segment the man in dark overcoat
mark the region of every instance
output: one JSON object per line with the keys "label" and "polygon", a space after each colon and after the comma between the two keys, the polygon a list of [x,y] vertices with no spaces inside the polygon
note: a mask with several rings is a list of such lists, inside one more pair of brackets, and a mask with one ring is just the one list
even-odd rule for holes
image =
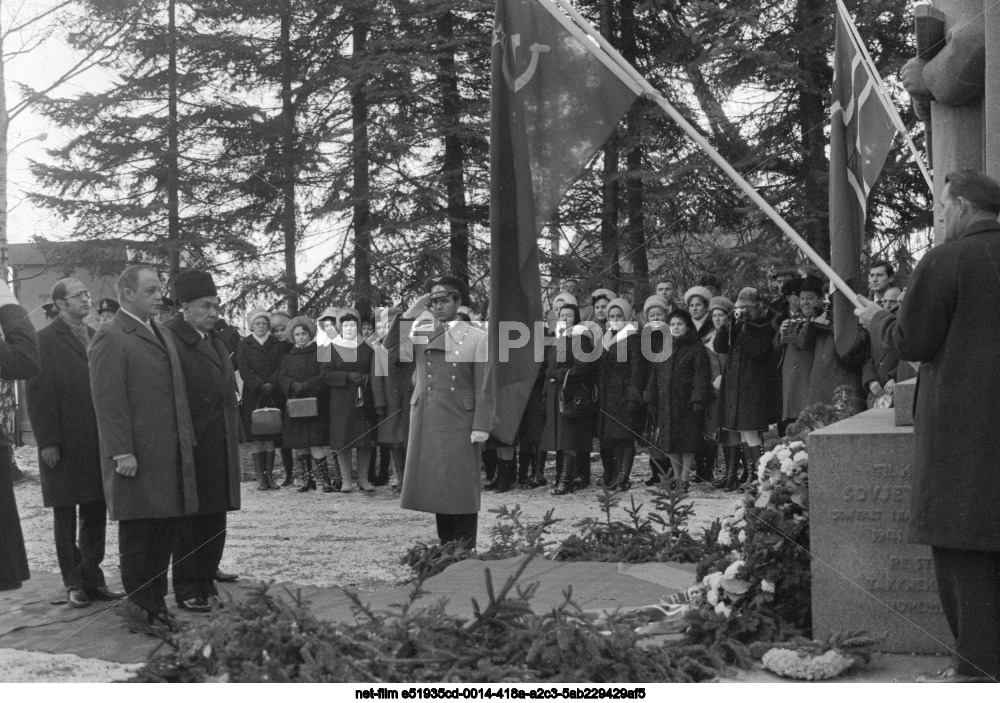
{"label": "man in dark overcoat", "polygon": [[179,518],[173,554],[173,583],[175,599],[181,609],[197,612],[208,611],[217,595],[215,578],[225,546],[227,511],[240,509],[240,490],[239,417],[235,376],[228,354],[228,349],[216,330],[220,302],[211,273],[195,270],[184,270],[178,276],[175,285],[181,312],[165,325],[172,335],[182,367],[195,440],[194,455],[199,512]]}
{"label": "man in dark overcoat", "polygon": [[[414,395],[411,402],[409,434],[401,498],[401,508],[435,513],[440,542],[461,541],[474,548],[476,543],[478,514],[480,507],[480,445],[488,439],[488,410],[483,399],[487,346],[486,333],[457,317],[465,288],[461,280],[451,276],[433,276],[425,282],[426,293],[392,325],[384,343],[391,357],[404,362],[410,358],[416,363]],[[413,325],[409,335],[400,335],[400,322],[415,320],[428,304],[434,319],[427,324]],[[412,353],[399,351],[402,345],[412,345]]]}
{"label": "man in dark overcoat", "polygon": [[[36,335],[26,310],[20,305],[4,280],[0,279],[0,378],[5,380],[28,379],[38,372],[38,357]],[[13,467],[10,462],[11,452],[2,451],[0,455],[0,591],[21,588],[22,582],[29,579],[30,575],[13,487]],[[0,427],[0,450],[8,442],[2,427]]]}
{"label": "man in dark overcoat", "polygon": [[[376,346],[373,361],[372,389],[378,421],[378,443],[388,445],[395,466],[396,476],[395,492],[401,491],[405,464],[406,444],[408,439],[410,406],[414,390],[413,379],[414,365],[412,361],[404,363],[390,363],[389,353],[382,347]],[[401,312],[398,308],[387,308],[384,312],[386,330]]]}
{"label": "man in dark overcoat", "polygon": [[194,440],[182,368],[171,334],[153,321],[161,299],[160,283],[155,270],[145,265],[127,267],[116,282],[121,308],[111,324],[98,331],[88,349],[91,383],[99,431],[105,496],[111,519],[118,520],[121,577],[130,605],[124,612],[144,617],[152,626],[175,627],[164,600],[168,590],[167,574],[178,518],[199,511],[193,450]]}
{"label": "man in dark overcoat", "polygon": [[51,295],[60,315],[38,333],[39,373],[27,382],[27,405],[33,433],[38,447],[43,504],[52,508],[56,553],[69,604],[78,608],[88,607],[92,600],[118,600],[125,594],[108,590],[101,564],[105,555],[107,512],[104,498],[97,422],[93,404],[86,351],[94,332],[83,320],[91,313],[91,298],[86,286],[76,278],[66,278],[54,284]]}
{"label": "man in dark overcoat", "polygon": [[946,240],[923,255],[909,281],[906,299],[897,316],[863,298],[857,312],[863,324],[903,360],[920,362],[914,417],[914,449],[909,541],[930,545],[943,609],[956,640],[953,666],[927,679],[952,681],[975,680],[996,681],[1000,676],[1000,434],[995,426],[1000,413],[1000,247],[1000,183],[974,170],[948,174],[940,199]]}

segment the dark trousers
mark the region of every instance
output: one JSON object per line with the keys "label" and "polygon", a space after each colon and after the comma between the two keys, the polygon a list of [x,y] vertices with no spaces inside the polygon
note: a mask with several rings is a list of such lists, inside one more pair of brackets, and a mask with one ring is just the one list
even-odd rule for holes
{"label": "dark trousers", "polygon": [[148,611],[155,613],[167,612],[165,600],[168,590],[168,574],[178,518],[148,518],[119,521],[119,544],[121,579],[129,600]]}
{"label": "dark trousers", "polygon": [[1000,679],[1000,552],[967,551],[932,547],[939,596],[952,633],[956,641],[954,660],[959,674]]}
{"label": "dark trousers", "polygon": [[225,545],[227,513],[223,511],[214,513],[184,516],[178,520],[173,552],[173,585],[175,598],[178,603],[197,597],[205,598],[217,594],[214,577],[221,561]]}
{"label": "dark trousers", "polygon": [[[105,577],[100,566],[105,556],[106,530],[107,519],[105,501],[101,499],[87,503],[53,508],[53,522],[56,553],[64,585],[68,589],[90,589],[106,586]],[[79,522],[79,536],[76,529]],[[79,510],[79,521],[76,516]]]}
{"label": "dark trousers", "polygon": [[478,513],[469,514],[435,514],[437,526],[438,535],[442,545],[454,541],[462,541],[471,549],[475,548],[477,539]]}

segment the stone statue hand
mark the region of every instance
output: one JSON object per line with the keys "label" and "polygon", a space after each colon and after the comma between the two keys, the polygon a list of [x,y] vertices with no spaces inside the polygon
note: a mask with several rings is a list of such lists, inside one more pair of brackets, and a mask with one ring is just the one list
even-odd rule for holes
{"label": "stone statue hand", "polygon": [[901,69],[900,73],[903,86],[911,96],[915,96],[925,98],[933,98],[924,79],[923,72],[924,67],[928,63],[926,59],[918,58],[912,58],[905,63]]}
{"label": "stone statue hand", "polygon": [[931,120],[930,102],[931,101],[914,96],[911,99],[911,103],[915,114],[918,119],[923,122],[927,122]]}

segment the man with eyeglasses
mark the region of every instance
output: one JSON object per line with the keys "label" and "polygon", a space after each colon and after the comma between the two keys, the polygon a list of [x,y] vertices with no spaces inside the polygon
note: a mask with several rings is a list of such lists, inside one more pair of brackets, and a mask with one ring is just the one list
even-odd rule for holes
{"label": "man with eyeglasses", "polygon": [[480,507],[480,445],[487,440],[487,408],[483,399],[487,338],[485,332],[458,318],[458,310],[466,291],[464,282],[454,276],[431,276],[425,283],[426,295],[422,296],[401,316],[394,320],[383,343],[391,359],[404,364],[411,356],[416,365],[407,450],[400,505],[405,509],[435,513],[440,543],[462,542],[472,550],[476,546],[478,514]]}
{"label": "man with eyeglasses", "polygon": [[108,589],[101,565],[105,555],[107,512],[103,489],[98,430],[92,397],[86,350],[95,332],[84,322],[91,312],[91,296],[85,285],[75,278],[65,278],[54,284],[51,295],[59,315],[53,322],[38,333],[39,373],[27,382],[28,413],[38,448],[43,505],[52,508],[56,554],[69,605],[75,608],[86,608],[94,600],[108,601],[122,598],[124,593]]}

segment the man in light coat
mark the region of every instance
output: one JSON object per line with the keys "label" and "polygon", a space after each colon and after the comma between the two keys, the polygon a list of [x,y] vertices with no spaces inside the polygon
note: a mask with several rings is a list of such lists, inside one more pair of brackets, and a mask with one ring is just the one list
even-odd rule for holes
{"label": "man in light coat", "polygon": [[39,373],[27,381],[27,401],[32,430],[39,448],[39,466],[44,506],[52,508],[56,553],[69,605],[78,608],[88,607],[92,600],[118,600],[125,594],[109,590],[101,566],[105,553],[107,513],[103,490],[98,432],[88,368],[87,348],[95,332],[83,321],[91,313],[91,298],[86,286],[76,278],[65,278],[53,285],[51,297],[59,312],[58,318],[38,333]]}
{"label": "man in light coat", "polygon": [[940,200],[945,241],[924,254],[909,280],[906,302],[897,315],[861,297],[857,315],[884,347],[906,361],[921,361],[914,415],[913,472],[908,540],[931,546],[940,600],[956,642],[953,666],[917,680],[938,681],[996,681],[1000,676],[1000,472],[1000,435],[995,428],[1000,409],[1000,280],[997,267],[1000,256],[1000,183],[974,170],[948,173]]}
{"label": "man in light coat", "polygon": [[[435,513],[438,534],[442,544],[460,540],[472,549],[476,545],[478,514],[480,507],[480,444],[488,438],[488,413],[483,397],[487,348],[486,333],[457,317],[465,286],[457,277],[432,275],[425,284],[427,293],[394,322],[384,342],[390,356],[404,363],[410,358],[416,363],[415,388],[411,402],[410,424],[401,500],[401,508]],[[413,326],[407,336],[406,329],[428,306],[435,319]]]}
{"label": "man in light coat", "polygon": [[99,432],[105,496],[111,520],[119,520],[120,571],[130,606],[124,612],[146,619],[151,626],[173,629],[176,625],[164,601],[168,590],[167,575],[178,517],[199,511],[193,451],[194,440],[182,368],[171,335],[154,321],[162,297],[157,272],[146,265],[129,266],[117,280],[120,308],[111,324],[101,329],[92,340],[88,351],[91,385],[95,389],[94,402]]}

